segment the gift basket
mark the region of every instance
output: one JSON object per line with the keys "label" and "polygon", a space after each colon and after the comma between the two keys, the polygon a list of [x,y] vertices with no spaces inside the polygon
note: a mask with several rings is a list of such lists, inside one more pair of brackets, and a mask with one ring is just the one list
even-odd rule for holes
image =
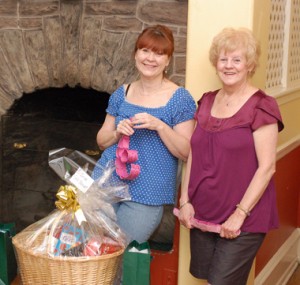
{"label": "gift basket", "polygon": [[128,244],[126,236],[117,225],[113,204],[117,202],[130,199],[127,185],[114,177],[113,173],[115,169],[113,161],[103,168],[97,165],[101,170],[100,178],[93,180],[92,175],[97,162],[81,152],[63,148],[49,152],[49,165],[67,184],[60,187],[57,193],[56,209],[46,217],[29,226],[15,236],[13,241],[20,273],[23,285],[58,285],[62,284],[77,285],[92,285],[113,284],[124,250]]}

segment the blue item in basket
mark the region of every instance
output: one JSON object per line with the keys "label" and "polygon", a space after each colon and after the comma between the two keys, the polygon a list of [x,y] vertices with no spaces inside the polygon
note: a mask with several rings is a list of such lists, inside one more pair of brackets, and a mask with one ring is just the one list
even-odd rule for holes
{"label": "blue item in basket", "polygon": [[75,247],[79,245],[83,242],[82,230],[80,228],[76,228],[74,227],[70,224],[65,224],[62,228],[60,235],[55,248],[54,254],[55,256],[59,256],[63,254],[63,253],[71,248]]}

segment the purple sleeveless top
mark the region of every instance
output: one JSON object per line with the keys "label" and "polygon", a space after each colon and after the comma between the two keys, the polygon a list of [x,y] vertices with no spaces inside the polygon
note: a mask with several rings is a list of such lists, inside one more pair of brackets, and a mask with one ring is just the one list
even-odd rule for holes
{"label": "purple sleeveless top", "polygon": [[[232,213],[242,198],[258,166],[252,133],[261,126],[277,122],[279,132],[284,128],[276,100],[272,97],[259,90],[249,98],[239,111],[229,118],[216,118],[211,115],[211,108],[218,90],[206,93],[198,102],[198,107],[195,117],[198,123],[191,139],[192,155],[192,163],[189,187],[189,198],[195,209],[195,218],[219,224],[223,223]],[[273,228],[278,227],[278,218],[274,182],[272,178],[263,195],[251,212],[250,216],[246,218],[241,230],[245,232],[266,232]]]}

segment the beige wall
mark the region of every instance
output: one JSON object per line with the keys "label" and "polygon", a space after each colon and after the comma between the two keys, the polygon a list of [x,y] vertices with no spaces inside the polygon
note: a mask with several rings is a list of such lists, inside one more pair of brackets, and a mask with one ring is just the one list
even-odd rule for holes
{"label": "beige wall", "polygon": [[252,20],[253,0],[225,0],[189,0],[188,23],[187,64],[186,81],[186,85],[196,99],[200,98],[203,92],[219,87],[219,83],[215,71],[209,62],[208,55],[208,51],[213,37],[223,28],[229,26],[238,27],[242,26],[252,28]]}
{"label": "beige wall", "polygon": [[[222,28],[230,26],[235,27],[247,27],[253,30],[256,36],[260,40],[262,48],[262,55],[260,61],[260,66],[253,79],[253,83],[259,88],[264,89],[265,84],[268,40],[270,1],[252,0],[189,0],[188,26],[187,61],[186,82],[186,86],[196,100],[200,98],[204,92],[218,88],[220,85],[214,69],[210,64],[208,57],[208,51],[212,39]],[[294,147],[299,145],[300,137],[300,130],[299,126],[300,118],[300,91],[299,90],[288,91],[284,93],[270,94],[276,97],[279,104],[285,125],[285,130],[281,133],[279,138],[278,149],[284,155]],[[178,285],[182,285],[207,284],[203,281],[200,281],[192,277],[189,273],[189,236],[188,232],[185,228],[181,227],[180,232],[179,267]],[[253,269],[248,284],[253,284],[254,273]]]}

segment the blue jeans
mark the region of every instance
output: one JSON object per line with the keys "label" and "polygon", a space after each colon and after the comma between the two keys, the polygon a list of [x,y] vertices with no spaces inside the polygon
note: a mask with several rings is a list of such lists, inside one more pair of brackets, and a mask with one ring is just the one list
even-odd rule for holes
{"label": "blue jeans", "polygon": [[[129,201],[113,204],[113,206],[117,216],[117,222],[122,231],[126,234],[128,239],[129,244],[133,239],[141,243],[147,241],[160,223],[162,218],[163,212],[163,206],[151,206]],[[122,266],[120,266],[115,280],[114,285],[122,285]]]}
{"label": "blue jeans", "polygon": [[123,202],[117,203],[113,205],[117,216],[117,222],[121,229],[127,236],[129,241],[135,240],[141,243],[147,241],[160,223],[162,218],[163,212],[163,205],[157,206],[146,205],[130,201]]}

